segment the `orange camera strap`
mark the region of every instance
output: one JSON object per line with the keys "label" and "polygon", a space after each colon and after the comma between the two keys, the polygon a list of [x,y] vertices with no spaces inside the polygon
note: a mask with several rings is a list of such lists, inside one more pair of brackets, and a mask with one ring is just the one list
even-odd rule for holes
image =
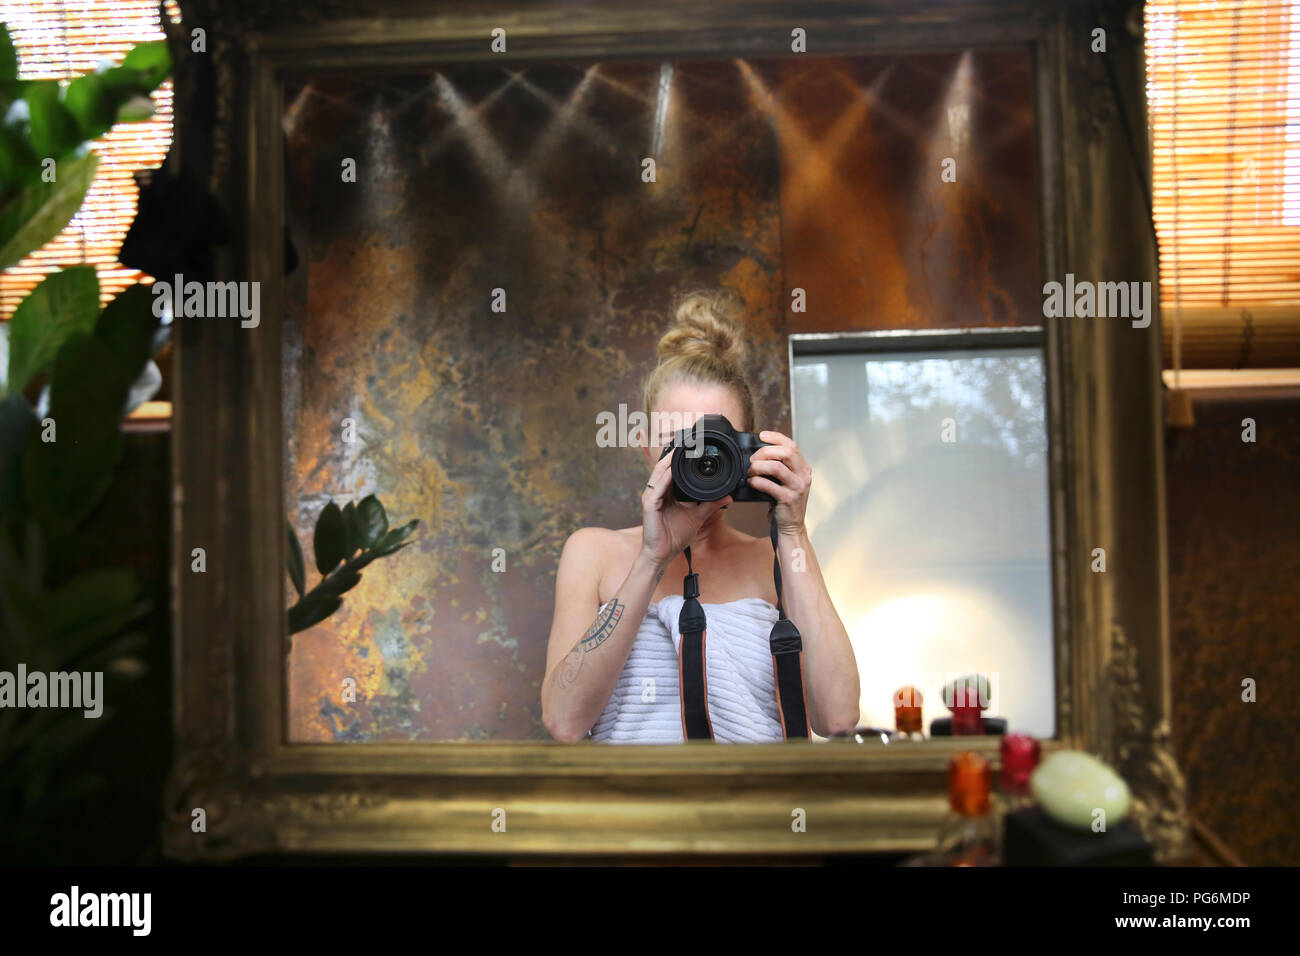
{"label": "orange camera strap", "polygon": [[[679,618],[680,641],[678,658],[683,734],[686,739],[714,739],[708,708],[706,665],[706,615],[699,601],[698,573],[693,572],[689,545],[684,551],[689,568],[683,584],[684,602]],[[774,554],[774,580],[777,597],[778,618],[769,636],[775,678],[777,702],[785,739],[809,738],[802,664],[802,641],[798,629],[786,615],[783,603],[774,505],[769,511],[770,533]]]}

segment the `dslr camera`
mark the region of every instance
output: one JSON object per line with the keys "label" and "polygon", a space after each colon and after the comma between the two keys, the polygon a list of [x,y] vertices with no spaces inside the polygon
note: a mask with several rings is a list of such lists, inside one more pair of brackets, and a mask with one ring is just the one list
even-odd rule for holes
{"label": "dslr camera", "polygon": [[761,441],[755,433],[736,431],[724,415],[708,414],[699,418],[694,425],[677,431],[672,442],[665,447],[660,458],[672,452],[671,469],[674,498],[679,501],[713,501],[731,495],[736,502],[756,501],[773,502],[772,496],[751,488],[747,480],[751,456],[755,450],[770,443]]}

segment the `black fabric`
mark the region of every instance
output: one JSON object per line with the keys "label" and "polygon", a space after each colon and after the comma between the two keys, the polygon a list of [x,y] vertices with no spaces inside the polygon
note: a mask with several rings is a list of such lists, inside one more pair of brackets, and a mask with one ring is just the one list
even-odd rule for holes
{"label": "black fabric", "polygon": [[782,655],[801,652],[802,648],[801,636],[792,621],[787,618],[779,618],[773,627],[770,636],[770,645],[773,655]]}
{"label": "black fabric", "polygon": [[779,558],[777,534],[777,525],[775,517],[775,505],[769,509],[769,532],[774,555],[773,568],[774,583],[777,596],[777,606],[779,618],[786,619],[786,614],[783,605],[783,592]]}
{"label": "black fabric", "polygon": [[770,537],[773,549],[773,571],[777,600],[778,618],[771,631],[769,641],[774,663],[776,688],[785,739],[801,738],[806,739],[810,737],[803,682],[802,663],[802,638],[795,624],[787,618],[783,603],[783,591],[779,555],[774,504],[769,511]]}
{"label": "black fabric", "polygon": [[[689,569],[683,584],[684,601],[679,618],[679,669],[683,730],[685,739],[713,739],[711,722],[708,714],[705,647],[706,615],[698,599],[699,593],[698,574],[693,571],[690,546],[683,549]],[[774,663],[776,691],[785,739],[806,739],[810,737],[802,672],[802,640],[796,625],[787,617],[784,609],[774,504],[769,511],[770,534],[774,555],[773,573],[777,599],[778,618],[768,638]]]}
{"label": "black fabric", "polygon": [[698,599],[698,575],[693,572],[689,546],[685,551],[688,568],[683,587],[685,599],[679,617],[679,633],[681,637],[679,656],[680,689],[682,704],[683,733],[686,739],[713,739],[708,713],[705,670],[705,631],[707,624],[706,616]]}
{"label": "black fabric", "polygon": [[800,652],[774,654],[778,702],[781,714],[784,734],[786,739],[809,738],[809,731],[804,694],[801,656]]}

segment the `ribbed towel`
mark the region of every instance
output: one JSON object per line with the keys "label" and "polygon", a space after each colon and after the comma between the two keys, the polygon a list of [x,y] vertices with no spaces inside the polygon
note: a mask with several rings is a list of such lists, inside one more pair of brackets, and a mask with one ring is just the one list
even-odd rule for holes
{"label": "ribbed towel", "polygon": [[[760,598],[746,598],[723,604],[702,603],[706,616],[706,671],[709,713],[716,743],[770,742],[784,740],[777,702],[769,635],[778,615],[774,606]],[[678,674],[678,618],[685,598],[674,595],[649,605],[624,668],[606,706],[589,735],[598,742],[658,744],[684,742]]]}

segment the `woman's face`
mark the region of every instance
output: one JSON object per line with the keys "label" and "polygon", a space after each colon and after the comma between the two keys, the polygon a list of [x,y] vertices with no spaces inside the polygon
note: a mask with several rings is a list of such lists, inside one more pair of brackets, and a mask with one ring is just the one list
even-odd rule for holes
{"label": "woman's face", "polygon": [[744,422],[740,400],[731,388],[715,385],[694,385],[682,383],[664,389],[661,393],[656,407],[650,410],[649,421],[650,434],[648,448],[643,447],[651,470],[657,462],[664,446],[671,442],[677,429],[690,427],[704,414],[722,414],[738,430],[747,430],[751,423]]}

